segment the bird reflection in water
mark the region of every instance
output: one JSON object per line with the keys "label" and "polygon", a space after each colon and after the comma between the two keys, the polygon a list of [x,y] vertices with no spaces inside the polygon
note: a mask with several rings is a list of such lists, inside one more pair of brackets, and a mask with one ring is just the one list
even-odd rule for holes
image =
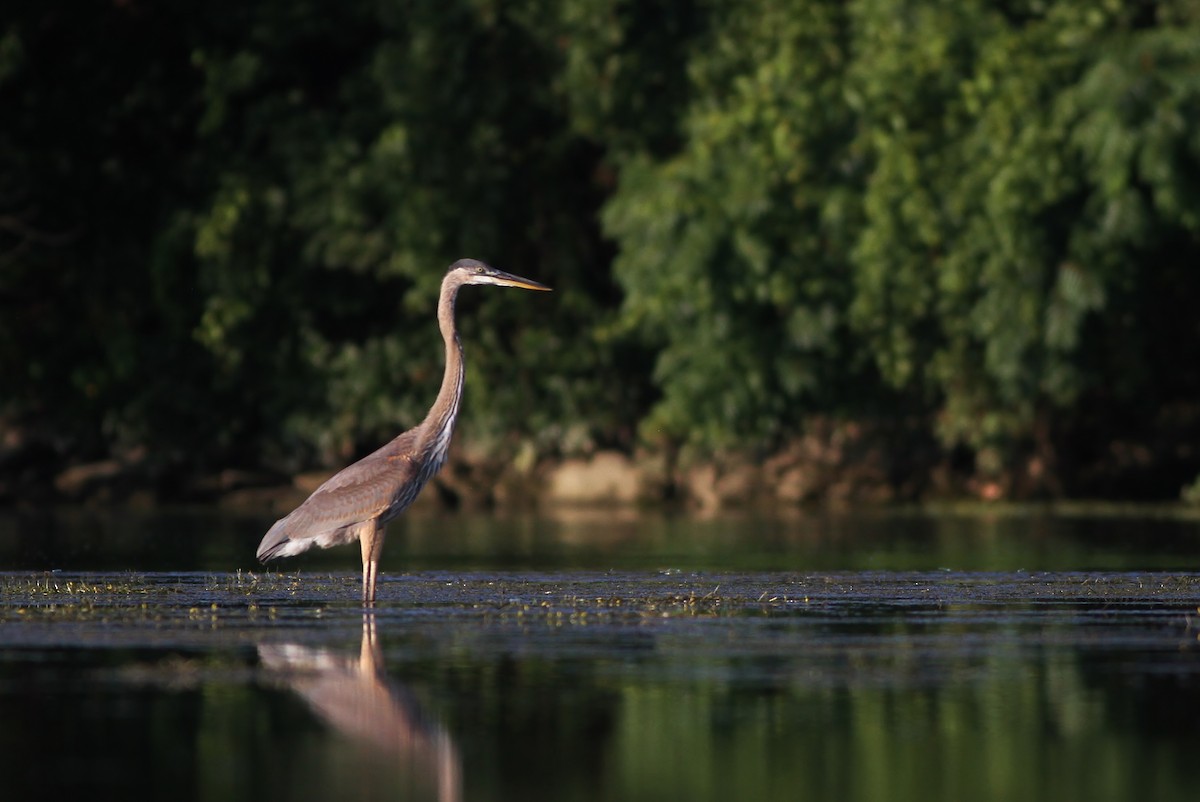
{"label": "bird reflection in water", "polygon": [[258,653],[263,667],[308,703],[319,718],[339,733],[388,759],[396,759],[401,771],[409,774],[416,785],[435,790],[439,802],[461,800],[461,764],[457,749],[449,734],[424,711],[409,690],[387,676],[377,638],[374,614],[368,611],[364,615],[361,647],[358,657],[326,649],[316,649],[293,644],[259,644]]}

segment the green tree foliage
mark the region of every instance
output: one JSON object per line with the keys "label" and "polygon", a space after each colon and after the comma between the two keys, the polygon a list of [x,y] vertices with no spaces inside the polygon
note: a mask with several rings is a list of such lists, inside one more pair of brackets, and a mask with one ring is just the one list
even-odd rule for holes
{"label": "green tree foliage", "polygon": [[[261,398],[286,401],[266,418],[285,421],[284,434],[326,450],[352,451],[356,436],[378,439],[402,421],[418,421],[431,399],[444,359],[432,315],[443,264],[458,256],[474,255],[558,285],[553,304],[514,295],[463,300],[475,437],[526,429],[560,440],[567,421],[582,421],[624,404],[594,370],[603,359],[588,331],[611,292],[591,218],[600,198],[588,179],[599,157],[596,147],[569,133],[561,97],[552,86],[558,55],[540,44],[525,24],[540,13],[539,4],[505,8],[465,3],[351,7],[351,19],[333,27],[317,3],[283,39],[268,23],[278,12],[256,8],[262,38],[240,42],[237,51],[196,53],[207,74],[205,139],[231,141],[214,200],[198,220],[197,251],[208,285],[199,336],[220,360],[231,393],[258,384]],[[291,54],[332,49],[337,68],[304,62]],[[261,353],[262,343],[285,345],[285,353]]]}
{"label": "green tree foliage", "polygon": [[862,413],[864,397],[898,401],[891,414],[908,410],[934,415],[943,441],[999,455],[1034,435],[1041,419],[1101,404],[1114,420],[1167,403],[1196,400],[1198,323],[1185,307],[1197,297],[1198,130],[1200,57],[1195,12],[1185,4],[859,2],[762,2],[712,5],[708,38],[691,51],[692,98],[683,117],[684,144],[667,158],[634,152],[622,165],[620,190],[606,210],[606,227],[619,244],[615,271],[627,291],[622,320],[661,348],[655,375],[665,396],[648,425],[672,436],[713,444],[792,431],[808,413]]}
{"label": "green tree foliage", "polygon": [[196,18],[176,20],[165,10],[118,11],[115,6],[89,2],[69,9],[17,2],[6,7],[0,38],[0,381],[0,416],[50,430],[54,444],[84,454],[103,453],[110,445],[140,443],[151,429],[169,429],[184,440],[193,427],[198,404],[163,402],[176,388],[184,395],[198,386],[172,388],[166,378],[186,364],[202,372],[206,354],[190,337],[189,312],[195,309],[188,272],[189,242],[173,225],[172,216],[199,179],[193,158],[194,129],[180,94],[186,98],[195,82],[191,69],[173,54],[185,53],[198,24]]}
{"label": "green tree foliage", "polygon": [[[867,223],[854,251],[858,290],[851,313],[888,384],[931,392],[940,405],[943,437],[978,447],[1011,441],[1028,433],[1039,411],[1068,409],[1091,391],[1130,397],[1155,390],[1128,369],[1147,356],[1143,337],[1127,338],[1129,295],[1158,294],[1156,268],[1137,269],[1167,239],[1181,239],[1195,252],[1197,228],[1185,216],[1145,204],[1161,193],[1179,198],[1178,176],[1196,176],[1196,141],[1179,127],[1183,110],[1200,100],[1194,77],[1180,81],[1179,60],[1197,66],[1193,31],[1170,28],[1141,30],[1125,4],[1059,3],[1045,11],[1012,17],[991,8],[946,7],[900,24],[864,27],[866,58],[853,78],[875,164],[864,194]],[[1142,323],[1155,314],[1145,307],[1136,313]],[[896,80],[901,65],[907,65],[907,81]],[[899,6],[888,15],[893,21],[904,17]],[[1136,163],[1155,162],[1151,172]]]}
{"label": "green tree foliage", "polygon": [[1200,16],[1189,2],[1014,2],[558,0],[328,3],[272,0],[259,4],[83,3],[69,13],[39,2],[13,4],[0,29],[0,417],[52,432],[66,451],[95,454],[143,445],[161,459],[192,464],[338,462],[420,418],[440,377],[442,354],[431,313],[444,265],[470,255],[555,285],[552,298],[493,292],[464,293],[461,320],[469,359],[466,439],[495,449],[531,441],[543,452],[633,441],[635,428],[654,445],[774,447],[802,430],[810,415],[917,421],[995,470],[1031,446],[1156,437],[1166,415],[1193,415],[1200,392],[1200,273]]}
{"label": "green tree foliage", "polygon": [[464,293],[461,321],[468,353],[470,430],[478,442],[495,442],[509,432],[540,432],[544,445],[620,436],[621,422],[635,417],[644,389],[611,381],[618,360],[645,361],[637,347],[610,341],[602,348],[593,330],[617,299],[594,217],[602,198],[598,145],[570,131],[564,94],[554,85],[562,56],[539,21],[548,4],[411,4],[273,2],[200,9],[91,4],[76,16],[28,6],[6,26],[0,80],[11,125],[3,131],[5,202],[35,234],[5,240],[4,302],[16,312],[0,323],[5,373],[17,377],[2,412],[14,418],[47,421],[66,436],[92,437],[96,446],[149,444],[158,456],[178,448],[184,460],[340,459],[422,417],[441,377],[443,354],[433,315],[441,272],[455,257],[474,256],[556,285],[552,303],[514,293]]}
{"label": "green tree foliage", "polygon": [[848,238],[860,213],[849,190],[862,180],[863,161],[852,152],[830,157],[854,132],[854,118],[840,96],[839,79],[848,63],[846,10],[839,4],[728,4],[709,9],[716,17],[695,47],[689,69],[694,97],[682,117],[683,144],[677,153],[660,160],[643,151],[629,154],[622,163],[620,189],[604,213],[607,229],[620,245],[614,271],[627,292],[622,322],[645,335],[660,351],[654,376],[664,397],[647,426],[671,436],[718,446],[745,435],[760,439],[795,430],[804,413],[839,403],[861,379],[861,368],[847,351],[847,308],[853,291],[848,266]]}

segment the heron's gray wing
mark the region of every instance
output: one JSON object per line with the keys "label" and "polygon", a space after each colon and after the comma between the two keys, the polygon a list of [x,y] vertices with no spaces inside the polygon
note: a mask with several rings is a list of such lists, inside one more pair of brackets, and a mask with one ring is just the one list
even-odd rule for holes
{"label": "heron's gray wing", "polygon": [[410,429],[387,443],[375,451],[333,475],[318,487],[312,495],[360,484],[366,479],[374,476],[379,472],[400,469],[406,464],[405,455],[410,455],[414,452],[417,440],[416,430]]}
{"label": "heron's gray wing", "polygon": [[380,449],[337,473],[315,490],[300,506],[274,524],[264,537],[256,554],[260,561],[297,554],[315,545],[324,548],[350,542],[358,537],[360,526],[378,519],[393,507],[399,493],[416,479],[418,471],[409,457],[407,432]]}

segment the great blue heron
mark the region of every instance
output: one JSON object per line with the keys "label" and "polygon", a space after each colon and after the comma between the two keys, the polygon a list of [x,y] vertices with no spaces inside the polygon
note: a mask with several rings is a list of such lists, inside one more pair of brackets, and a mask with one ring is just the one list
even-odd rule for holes
{"label": "great blue heron", "polygon": [[362,600],[367,605],[375,601],[377,566],[385,536],[385,526],[411,504],[423,487],[445,462],[463,391],[464,359],[454,319],[456,295],[463,285],[490,285],[549,291],[546,285],[492,268],[476,260],[462,259],[451,265],[441,285],[437,316],[447,352],[442,386],[424,421],[325,481],[302,504],[271,527],[258,547],[257,558],[261,561],[298,554],[315,545],[323,548],[360,541],[363,569]]}

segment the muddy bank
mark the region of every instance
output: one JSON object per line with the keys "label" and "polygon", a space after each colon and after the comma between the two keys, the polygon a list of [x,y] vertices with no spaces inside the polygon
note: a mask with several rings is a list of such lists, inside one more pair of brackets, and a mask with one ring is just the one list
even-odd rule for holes
{"label": "muddy bank", "polygon": [[[552,506],[625,507],[674,505],[707,511],[744,507],[819,505],[844,506],[951,500],[1036,500],[1091,499],[1145,501],[1200,501],[1199,468],[1188,443],[1108,448],[1099,456],[1086,459],[1036,452],[1010,459],[999,468],[975,455],[951,452],[912,434],[846,423],[819,422],[784,447],[768,454],[734,453],[701,459],[674,453],[643,451],[631,454],[609,449],[572,457],[480,456],[465,449],[453,449],[450,461],[416,503],[451,508],[522,508]],[[232,509],[286,511],[309,495],[335,469],[315,470],[292,475],[261,469],[199,470],[180,459],[164,465],[143,450],[97,460],[80,460],[39,446],[13,447],[0,448],[0,506],[21,506],[60,503],[145,507],[183,503],[215,504]]]}

